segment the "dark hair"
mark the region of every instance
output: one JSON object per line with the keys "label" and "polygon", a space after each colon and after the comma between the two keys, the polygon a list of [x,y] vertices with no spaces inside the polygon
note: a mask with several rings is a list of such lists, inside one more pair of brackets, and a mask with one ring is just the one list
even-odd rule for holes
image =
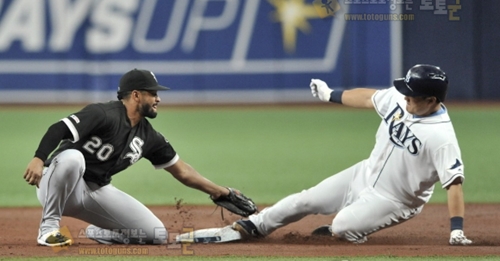
{"label": "dark hair", "polygon": [[127,98],[130,96],[132,91],[124,91],[122,92],[117,92],[117,99],[120,100]]}

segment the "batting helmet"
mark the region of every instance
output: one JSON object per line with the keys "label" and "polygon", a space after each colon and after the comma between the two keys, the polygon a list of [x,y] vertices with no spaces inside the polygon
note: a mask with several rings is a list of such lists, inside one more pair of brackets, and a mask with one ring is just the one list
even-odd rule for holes
{"label": "batting helmet", "polygon": [[417,97],[419,96],[424,97],[436,97],[440,102],[444,102],[447,93],[448,83],[448,78],[445,73],[438,66],[423,64],[419,64],[412,67],[407,73],[405,78],[398,78],[393,81],[394,85],[399,92],[406,96]]}

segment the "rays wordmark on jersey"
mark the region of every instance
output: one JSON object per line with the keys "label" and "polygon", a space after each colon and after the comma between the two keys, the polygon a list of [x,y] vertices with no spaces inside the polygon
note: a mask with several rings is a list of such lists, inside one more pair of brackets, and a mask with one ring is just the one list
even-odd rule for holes
{"label": "rays wordmark on jersey", "polygon": [[415,135],[410,129],[409,127],[404,124],[404,121],[398,121],[404,118],[405,112],[401,106],[398,103],[395,108],[387,114],[384,120],[389,126],[388,131],[389,131],[390,141],[396,146],[401,148],[405,148],[411,154],[417,156],[422,146],[422,143]]}

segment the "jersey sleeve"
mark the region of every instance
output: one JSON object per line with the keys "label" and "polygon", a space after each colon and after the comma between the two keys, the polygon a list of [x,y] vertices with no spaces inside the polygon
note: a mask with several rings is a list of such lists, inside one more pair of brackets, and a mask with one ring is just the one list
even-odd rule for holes
{"label": "jersey sleeve", "polygon": [[153,141],[155,145],[154,149],[149,153],[143,156],[151,162],[156,169],[162,169],[174,165],[179,159],[178,155],[168,140],[160,133],[155,131],[154,133],[154,137]]}
{"label": "jersey sleeve", "polygon": [[394,88],[396,87],[392,87],[392,88],[377,90],[372,97],[372,101],[374,105],[375,109],[379,115],[379,116],[384,117],[384,116],[387,112],[390,106],[392,100],[396,93],[400,93]]}
{"label": "jersey sleeve", "polygon": [[65,118],[60,120],[65,123],[69,129],[73,137],[74,138],[70,140],[74,143],[79,141],[83,137],[84,137],[97,127],[105,123],[106,119],[106,115],[103,109],[96,104],[90,104],[78,112],[72,114]]}
{"label": "jersey sleeve", "polygon": [[448,144],[443,146],[437,150],[434,156],[434,160],[440,181],[442,185],[442,189],[448,187],[456,178],[460,178],[463,183],[464,177],[464,167],[463,162],[461,158],[460,151],[458,147],[452,144]]}

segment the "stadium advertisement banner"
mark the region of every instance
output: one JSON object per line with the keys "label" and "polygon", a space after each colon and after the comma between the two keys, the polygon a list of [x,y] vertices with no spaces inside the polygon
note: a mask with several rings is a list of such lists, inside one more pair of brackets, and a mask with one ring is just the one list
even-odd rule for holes
{"label": "stadium advertisement banner", "polygon": [[401,76],[401,34],[399,17],[391,14],[390,1],[373,1],[363,4],[350,1],[290,0],[4,0],[0,1],[0,103],[41,102],[56,103],[101,101],[115,98],[120,75],[134,68],[148,69],[154,72],[159,82],[171,88],[166,101],[175,103],[206,102],[268,102],[307,101],[312,98],[307,94],[310,78],[324,79],[331,87],[387,87],[395,76]]}

